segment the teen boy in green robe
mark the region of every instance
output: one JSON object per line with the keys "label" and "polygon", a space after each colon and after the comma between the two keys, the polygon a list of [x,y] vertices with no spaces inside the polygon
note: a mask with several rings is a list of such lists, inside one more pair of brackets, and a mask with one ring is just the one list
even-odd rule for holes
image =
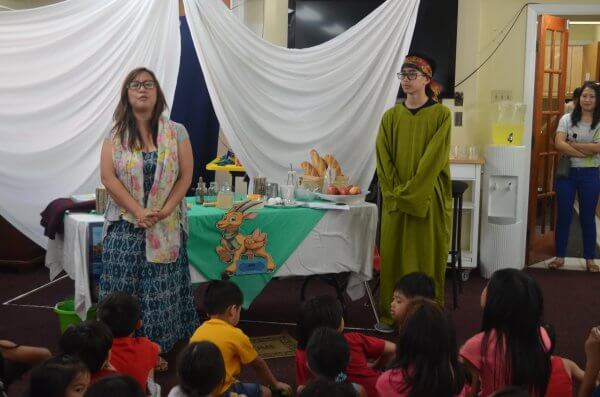
{"label": "teen boy in green robe", "polygon": [[377,173],[383,197],[380,249],[381,261],[381,284],[379,309],[381,321],[377,328],[383,330],[393,330],[390,309],[395,281],[410,272],[421,271],[432,277],[435,281],[437,301],[443,302],[445,272],[449,248],[452,210],[452,197],[449,158],[451,139],[451,111],[436,100],[441,88],[433,79],[432,63],[421,57],[407,56],[398,75],[407,99],[384,113],[376,141]]}

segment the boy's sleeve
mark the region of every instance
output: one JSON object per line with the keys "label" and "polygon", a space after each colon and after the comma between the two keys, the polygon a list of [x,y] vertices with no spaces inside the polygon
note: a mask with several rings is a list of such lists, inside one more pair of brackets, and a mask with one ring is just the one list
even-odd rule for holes
{"label": "boy's sleeve", "polygon": [[375,337],[368,336],[358,333],[354,333],[350,335],[351,339],[354,343],[358,343],[362,346],[366,356],[369,359],[375,359],[379,358],[383,354],[385,347],[385,340]]}
{"label": "boy's sleeve", "polygon": [[461,347],[459,355],[470,363],[476,368],[480,371],[482,364],[482,356],[481,345],[483,337],[483,333],[479,333],[471,338],[465,342],[465,344]]}
{"label": "boy's sleeve", "polygon": [[253,361],[257,358],[258,354],[251,342],[248,336],[244,334],[240,329],[239,331],[239,335],[236,342],[236,346],[240,360],[243,365],[247,364]]}

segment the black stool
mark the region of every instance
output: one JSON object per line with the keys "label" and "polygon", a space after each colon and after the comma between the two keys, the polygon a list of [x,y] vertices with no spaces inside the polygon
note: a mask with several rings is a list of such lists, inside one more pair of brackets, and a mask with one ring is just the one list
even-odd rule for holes
{"label": "black stool", "polygon": [[463,199],[463,194],[469,187],[468,183],[459,181],[452,181],[453,212],[451,245],[449,253],[451,258],[449,263],[447,264],[451,270],[453,293],[453,309],[457,308],[458,291],[462,292],[462,280],[460,276],[462,269],[461,242],[462,209]]}

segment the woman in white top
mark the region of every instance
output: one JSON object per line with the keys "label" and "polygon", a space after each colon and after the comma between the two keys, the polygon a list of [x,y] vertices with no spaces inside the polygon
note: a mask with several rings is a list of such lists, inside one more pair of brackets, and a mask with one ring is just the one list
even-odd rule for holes
{"label": "woman in white top", "polygon": [[556,134],[555,147],[561,153],[570,157],[570,171],[568,177],[557,177],[556,182],[557,210],[556,243],[556,258],[548,267],[556,269],[564,265],[575,196],[577,193],[579,204],[579,214],[583,238],[584,252],[587,270],[591,272],[598,272],[600,268],[594,263],[596,242],[595,211],[600,191],[599,167],[600,163],[600,112],[599,89],[595,82],[585,82],[581,88],[581,94],[572,113],[566,114],[560,119]]}

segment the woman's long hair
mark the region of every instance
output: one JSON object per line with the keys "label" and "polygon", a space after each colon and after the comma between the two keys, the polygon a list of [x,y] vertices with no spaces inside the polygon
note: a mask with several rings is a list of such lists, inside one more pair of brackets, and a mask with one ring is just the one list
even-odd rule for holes
{"label": "woman's long hair", "polygon": [[491,333],[495,330],[496,336],[495,357],[491,365],[495,366],[498,361],[505,363],[505,373],[501,374],[494,373],[494,378],[500,377],[506,385],[520,386],[528,390],[534,396],[545,396],[551,370],[550,355],[548,350],[544,346],[541,332],[543,309],[543,298],[541,290],[536,282],[530,276],[523,272],[515,269],[502,269],[494,273],[487,287],[487,296],[483,312],[482,329],[484,333],[481,350],[484,355],[488,350]]}
{"label": "woman's long hair", "polygon": [[596,102],[594,110],[592,115],[592,119],[591,128],[594,129],[597,125],[600,120],[600,91],[599,87],[596,82],[592,81],[586,81],[581,87],[580,86],[581,90],[579,98],[576,102],[576,106],[571,114],[571,122],[573,126],[576,126],[582,118],[581,97],[583,94],[584,89],[589,88],[595,93],[596,97]]}
{"label": "woman's long hair", "polygon": [[426,397],[430,396],[449,397],[459,394],[463,388],[465,380],[463,367],[458,363],[458,351],[454,327],[448,315],[438,303],[425,298],[418,297],[410,300],[403,316],[400,320],[400,332],[396,347],[396,357],[391,367],[393,371],[401,371],[406,384],[402,392],[410,389],[409,397]]}
{"label": "woman's long hair", "polygon": [[[141,139],[131,104],[129,102],[128,93],[129,85],[140,73],[145,72],[149,73],[156,85],[157,94],[156,97],[156,103],[154,107],[150,123],[154,144],[157,145],[158,124],[160,116],[167,107],[165,98],[159,83],[154,73],[150,70],[144,67],[140,67],[131,71],[126,77],[121,88],[120,100],[114,112],[113,117],[114,124],[111,131],[118,136],[123,146],[130,149],[140,145]],[[128,142],[124,142],[124,133],[127,129],[129,132]]]}

